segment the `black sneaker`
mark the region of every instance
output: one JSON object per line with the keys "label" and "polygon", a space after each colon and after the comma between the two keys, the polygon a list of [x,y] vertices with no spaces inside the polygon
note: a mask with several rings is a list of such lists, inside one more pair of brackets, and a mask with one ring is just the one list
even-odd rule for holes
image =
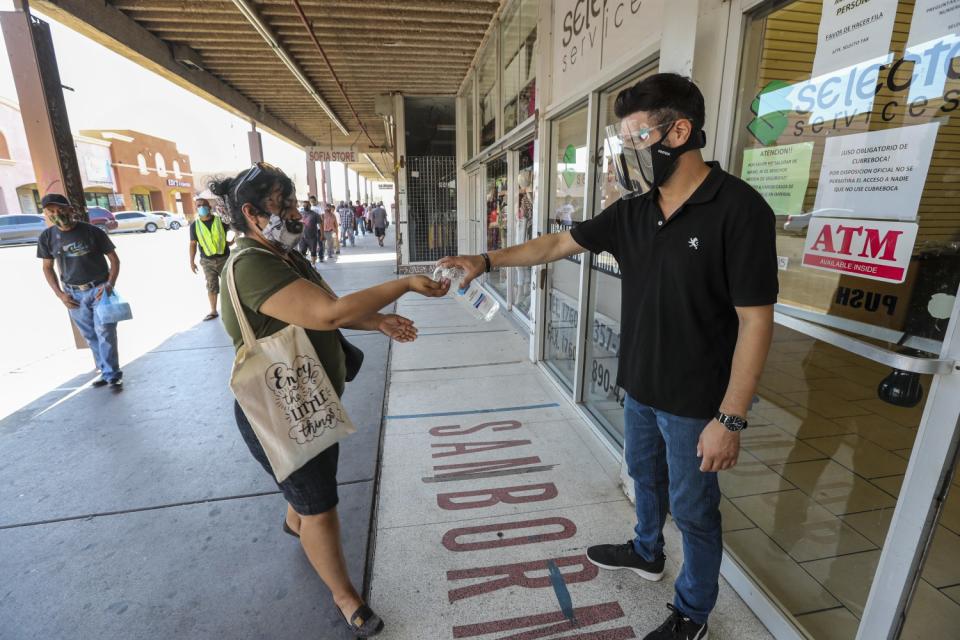
{"label": "black sneaker", "polygon": [[109,384],[108,380],[102,377],[101,377],[91,383],[92,388],[98,388],[103,387]]}
{"label": "black sneaker", "polygon": [[598,545],[587,548],[587,556],[591,563],[601,568],[613,570],[628,569],[647,580],[652,581],[658,581],[662,579],[664,571],[665,557],[662,555],[653,562],[648,562],[634,551],[633,541],[620,545]]}
{"label": "black sneaker", "polygon": [[696,623],[684,615],[671,604],[667,604],[671,612],[667,620],[658,628],[646,636],[643,640],[708,640],[708,625]]}
{"label": "black sneaker", "polygon": [[122,389],[123,383],[123,378],[121,374],[111,380],[109,384],[110,384],[111,388],[119,390]]}

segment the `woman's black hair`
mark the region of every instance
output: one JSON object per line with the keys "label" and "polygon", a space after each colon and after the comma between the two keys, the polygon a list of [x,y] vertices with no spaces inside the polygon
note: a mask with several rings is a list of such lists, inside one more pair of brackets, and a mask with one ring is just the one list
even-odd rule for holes
{"label": "woman's black hair", "polygon": [[705,108],[703,94],[692,80],[674,73],[658,73],[644,79],[619,93],[614,104],[615,117],[622,118],[638,111],[649,112],[658,124],[683,118],[691,121],[695,129],[702,129],[705,121]]}
{"label": "woman's black hair", "polygon": [[[249,224],[242,211],[242,206],[248,203],[260,210],[264,210],[264,202],[269,196],[274,187],[279,184],[282,190],[282,197],[286,200],[293,197],[295,190],[292,180],[281,170],[265,164],[260,164],[250,168],[231,178],[222,178],[213,180],[207,185],[211,192],[219,198],[227,221],[234,230],[243,233],[249,231]],[[254,169],[258,169],[258,174],[248,180],[244,178]]]}

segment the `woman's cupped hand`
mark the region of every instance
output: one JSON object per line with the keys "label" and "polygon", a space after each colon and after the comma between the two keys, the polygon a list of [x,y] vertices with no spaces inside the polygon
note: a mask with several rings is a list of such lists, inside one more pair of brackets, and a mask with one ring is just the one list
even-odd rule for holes
{"label": "woman's cupped hand", "polygon": [[391,339],[403,343],[415,341],[418,332],[412,320],[396,314],[386,314],[381,317],[378,327],[379,331]]}

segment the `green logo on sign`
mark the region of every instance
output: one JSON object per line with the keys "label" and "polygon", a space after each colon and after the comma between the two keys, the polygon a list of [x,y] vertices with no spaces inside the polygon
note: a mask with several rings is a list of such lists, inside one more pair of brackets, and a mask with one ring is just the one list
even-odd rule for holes
{"label": "green logo on sign", "polygon": [[[758,141],[765,146],[774,145],[789,123],[786,113],[792,110],[791,105],[784,98],[777,96],[769,96],[764,100],[766,113],[761,116],[761,96],[791,86],[786,82],[779,80],[774,80],[767,84],[759,93],[751,105],[751,111],[756,117],[747,126],[748,132]],[[772,110],[771,105],[774,109],[781,108],[777,110]]]}
{"label": "green logo on sign", "polygon": [[562,173],[563,178],[568,188],[572,187],[576,179],[576,171],[569,168],[569,165],[576,165],[576,147],[571,144],[565,148],[562,160],[564,164],[564,169]]}

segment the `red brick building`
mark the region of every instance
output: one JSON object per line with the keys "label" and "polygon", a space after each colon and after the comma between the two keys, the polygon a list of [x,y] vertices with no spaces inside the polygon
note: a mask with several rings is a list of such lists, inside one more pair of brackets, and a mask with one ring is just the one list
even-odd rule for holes
{"label": "red brick building", "polygon": [[189,157],[178,150],[175,142],[131,130],[83,130],[81,135],[110,141],[113,168],[115,173],[117,193],[122,195],[125,209],[148,211],[161,210],[182,213],[191,217],[194,213],[192,197],[195,189]]}

